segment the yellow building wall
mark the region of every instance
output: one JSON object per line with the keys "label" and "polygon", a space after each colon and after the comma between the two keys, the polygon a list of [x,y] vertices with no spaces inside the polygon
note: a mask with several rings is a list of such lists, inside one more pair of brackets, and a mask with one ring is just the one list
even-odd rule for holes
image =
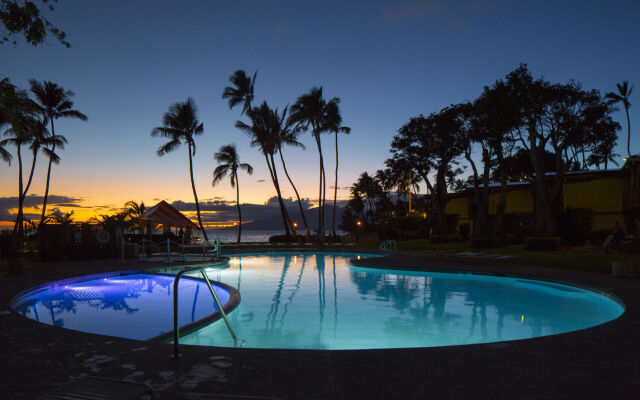
{"label": "yellow building wall", "polygon": [[468,219],[468,197],[458,197],[449,200],[446,204],[445,209],[446,214],[458,215],[459,219]]}
{"label": "yellow building wall", "polygon": [[[520,213],[529,213],[533,212],[533,199],[530,191],[526,190],[519,190],[517,191],[508,191],[506,194],[505,214],[517,212]],[[489,213],[493,214],[497,213],[500,197],[499,193],[489,193]]]}
{"label": "yellow building wall", "polygon": [[622,227],[625,221],[622,214],[623,204],[623,193],[629,180],[623,177],[621,178],[609,178],[597,179],[581,182],[571,182],[563,185],[563,208],[590,208],[595,212],[592,230],[611,229],[618,221]]}

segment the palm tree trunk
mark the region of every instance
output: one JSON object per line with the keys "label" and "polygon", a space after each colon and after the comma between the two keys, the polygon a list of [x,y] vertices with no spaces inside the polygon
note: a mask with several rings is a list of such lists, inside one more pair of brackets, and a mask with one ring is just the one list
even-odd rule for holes
{"label": "palm tree trunk", "polygon": [[283,204],[281,197],[280,190],[275,177],[274,174],[275,171],[270,162],[267,154],[264,154],[265,158],[271,178],[275,188],[278,199],[285,232],[286,236],[291,236],[290,227],[287,221],[287,217],[285,217],[286,211]]}
{"label": "palm tree trunk", "polygon": [[33,151],[33,159],[31,168],[29,176],[29,178],[25,187],[22,195],[24,199],[25,198],[30,187],[32,180],[36,163],[37,153],[37,151]]}
{"label": "palm tree trunk", "polygon": [[18,195],[18,213],[16,217],[16,220],[13,231],[14,236],[17,230],[19,234],[19,249],[22,249],[23,241],[23,228],[22,224],[23,214],[23,201],[24,199],[22,195],[23,191],[22,166],[22,161],[21,157],[20,144],[17,144],[17,152],[19,171],[19,175],[18,184],[19,188]]}
{"label": "palm tree trunk", "polygon": [[202,223],[199,205],[193,176],[192,155],[192,146],[190,141],[188,145],[189,157],[189,168],[191,184],[194,197],[198,220],[201,231],[202,231],[205,242],[208,242],[208,238],[205,230]]}
{"label": "palm tree trunk", "polygon": [[322,199],[323,191],[322,193],[324,172],[322,151],[320,139],[318,129],[318,127],[314,125],[314,135],[316,142],[319,154],[319,190],[318,213],[318,239],[321,243],[324,242],[324,217],[322,205]]}
{"label": "palm tree trunk", "polygon": [[275,183],[277,194],[282,212],[285,219],[289,227],[291,232],[294,237],[296,236],[296,231],[293,225],[283,200],[279,184],[279,180],[277,175],[277,171],[275,161],[272,154],[270,154],[270,159],[273,170],[274,183]]}
{"label": "palm tree trunk", "polygon": [[237,199],[236,202],[238,214],[239,223],[238,224],[238,230],[237,243],[241,243],[241,226],[242,220],[241,215],[241,211],[239,203],[239,184],[237,175],[237,171],[234,175],[235,176],[236,190]]}
{"label": "palm tree trunk", "polygon": [[628,157],[631,157],[630,150],[630,120],[628,111],[628,107],[625,103],[625,109],[628,126],[628,132],[627,145]]}
{"label": "palm tree trunk", "polygon": [[336,162],[335,173],[334,196],[333,208],[332,225],[332,233],[334,237],[338,237],[337,236],[335,228],[336,212],[337,197],[338,179],[339,156],[338,151],[338,133],[336,130],[335,135],[335,156]]}
{"label": "palm tree trunk", "polygon": [[285,174],[293,189],[296,195],[298,204],[305,228],[305,241],[309,241],[309,230],[308,225],[304,211],[302,207],[300,197],[298,192],[287,170],[286,165],[282,153],[281,147],[279,145],[278,150]]}
{"label": "palm tree trunk", "polygon": [[[50,184],[50,179],[52,162],[52,158],[50,156],[47,171],[47,175],[45,191],[43,201],[42,211],[40,223],[41,224],[45,221],[46,209]],[[54,123],[53,118],[50,119],[51,125],[51,135],[55,137]],[[55,153],[55,142],[51,149],[51,153]]]}

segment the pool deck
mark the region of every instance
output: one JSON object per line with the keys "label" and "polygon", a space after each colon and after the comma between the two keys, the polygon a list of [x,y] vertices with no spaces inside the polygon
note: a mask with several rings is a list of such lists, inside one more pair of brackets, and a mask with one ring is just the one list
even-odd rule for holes
{"label": "pool deck", "polygon": [[136,341],[88,334],[41,324],[10,311],[9,304],[12,297],[25,289],[54,280],[95,273],[154,267],[148,263],[107,260],[27,264],[24,277],[0,277],[0,397],[8,399],[31,399],[79,376],[99,376],[144,382],[152,385],[158,399],[196,399],[205,394],[248,396],[287,399],[422,399],[426,398],[551,399],[615,399],[640,397],[640,279],[614,278],[603,275],[532,267],[493,265],[488,261],[474,263],[453,259],[444,260],[418,253],[400,253],[394,256],[359,260],[359,266],[393,266],[402,268],[518,274],[590,285],[610,291],[625,302],[627,310],[620,318],[600,326],[577,332],[525,340],[485,344],[432,348],[341,351],[237,349],[190,346],[181,346],[183,357],[177,360],[170,358],[172,348],[169,344]]}

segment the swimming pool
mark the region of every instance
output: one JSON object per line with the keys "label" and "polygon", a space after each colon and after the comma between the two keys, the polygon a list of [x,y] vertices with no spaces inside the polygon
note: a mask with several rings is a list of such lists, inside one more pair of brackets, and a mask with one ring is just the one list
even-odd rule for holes
{"label": "swimming pool", "polygon": [[[367,255],[320,253],[274,253],[232,256],[227,266],[206,268],[210,279],[235,287],[240,291],[243,300],[227,316],[238,338],[245,341],[245,347],[258,348],[325,349],[353,349],[445,346],[513,340],[558,334],[588,328],[617,318],[625,311],[622,303],[605,294],[570,285],[529,279],[460,273],[400,271],[353,267],[348,260]],[[157,330],[145,329],[136,337],[131,337],[129,331],[144,323],[142,311],[148,309],[144,315],[171,319],[171,308],[160,307],[155,303],[160,296],[170,299],[170,284],[165,287],[158,283],[158,295],[137,303],[134,297],[123,297],[128,307],[107,307],[88,305],[76,309],[75,319],[98,320],[102,314],[129,311],[132,315],[126,332],[105,331],[103,325],[80,328],[66,324],[69,317],[62,306],[55,310],[51,318],[40,316],[40,322],[64,320],[62,326],[99,333],[148,340]],[[182,344],[232,347],[233,343],[222,320],[216,321],[180,338]],[[181,294],[180,325],[212,311],[211,296],[202,290],[198,297],[195,286],[190,293]],[[43,314],[52,298],[61,297],[60,285],[49,296],[50,289],[42,290],[38,299],[30,298],[31,304],[16,302],[13,309],[34,320],[34,309]],[[150,284],[142,278],[137,284],[143,288]]]}
{"label": "swimming pool", "polygon": [[[32,289],[17,296],[12,302],[12,307],[16,312],[42,323],[90,333],[141,340],[145,340],[162,335],[169,337],[173,327],[173,290],[174,276],[133,272],[122,273],[93,275],[55,282]],[[183,326],[218,318],[217,308],[205,282],[199,279],[182,278],[179,283],[178,324]],[[236,289],[218,284],[212,284],[213,288],[224,309],[229,312],[236,303],[230,305],[231,293]]]}

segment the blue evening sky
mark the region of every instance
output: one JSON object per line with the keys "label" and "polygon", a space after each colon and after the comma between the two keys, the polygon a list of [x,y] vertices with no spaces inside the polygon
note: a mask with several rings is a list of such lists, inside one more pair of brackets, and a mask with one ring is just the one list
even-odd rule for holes
{"label": "blue evening sky", "polygon": [[[527,63],[534,74],[555,82],[565,82],[573,78],[587,87],[609,92],[620,81],[640,82],[640,54],[638,47],[640,6],[634,1],[391,1],[112,1],[60,0],[50,20],[67,33],[72,46],[69,50],[52,39],[40,47],[4,45],[0,46],[0,75],[25,88],[30,78],[54,81],[75,92],[75,106],[90,117],[88,122],[60,121],[57,126],[70,142],[53,174],[52,193],[80,198],[88,205],[107,204],[119,206],[128,199],[151,201],[155,198],[191,201],[185,147],[160,159],[154,152],[163,140],[149,135],[172,103],[193,97],[198,105],[206,134],[198,139],[195,174],[200,198],[235,198],[227,182],[213,189],[210,185],[214,153],[222,144],[237,143],[242,159],[257,168],[253,177],[240,176],[242,195],[245,202],[263,202],[275,193],[267,174],[263,159],[233,124],[240,117],[238,109],[230,110],[220,96],[233,70],[257,71],[256,100],[283,107],[314,86],[324,85],[325,97],[340,96],[344,124],[353,128],[350,136],[341,136],[341,164],[340,187],[348,187],[361,172],[379,170],[388,156],[390,140],[400,126],[412,116],[434,112],[452,103],[475,99],[485,85],[503,77],[520,63]],[[285,157],[304,198],[317,196],[317,152],[309,136],[302,137],[308,150],[285,149]],[[16,168],[0,168],[0,196],[15,196]],[[333,138],[324,137],[329,183],[333,184]],[[626,121],[622,112],[615,114],[622,127],[617,153],[626,154]],[[44,164],[40,165],[32,193],[42,194],[44,187]],[[632,96],[631,120],[640,128],[636,89]],[[632,139],[632,152],[640,152],[640,133]],[[339,197],[346,198],[349,191],[341,189]],[[285,196],[294,195],[286,184]]]}

